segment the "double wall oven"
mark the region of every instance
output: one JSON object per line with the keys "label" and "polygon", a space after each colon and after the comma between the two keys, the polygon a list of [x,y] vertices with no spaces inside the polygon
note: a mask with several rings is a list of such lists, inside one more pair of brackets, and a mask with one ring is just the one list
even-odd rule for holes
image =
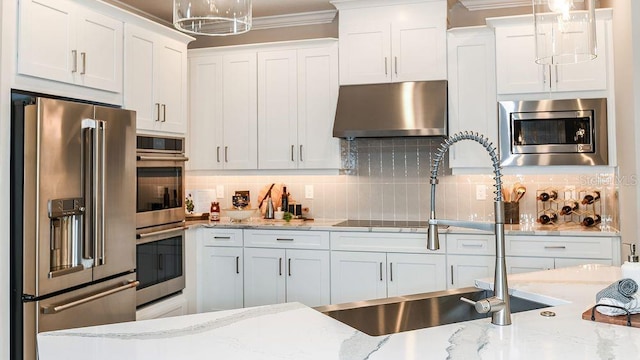
{"label": "double wall oven", "polygon": [[137,135],[137,160],[136,239],[136,254],[137,276],[139,283],[136,300],[138,307],[181,291],[185,287],[184,266],[185,215],[183,204],[185,164],[187,160],[184,150],[184,138]]}

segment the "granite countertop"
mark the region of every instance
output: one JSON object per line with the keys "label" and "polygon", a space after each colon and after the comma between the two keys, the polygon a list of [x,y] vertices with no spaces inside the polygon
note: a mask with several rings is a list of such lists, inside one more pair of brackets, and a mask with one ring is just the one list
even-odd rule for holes
{"label": "granite countertop", "polygon": [[[297,230],[330,231],[385,232],[392,233],[396,232],[407,233],[427,233],[426,222],[396,222],[392,225],[380,224],[370,225],[366,222],[376,223],[380,221],[362,221],[360,225],[340,226],[335,226],[346,220],[342,219],[317,219],[304,221],[298,219],[287,222],[280,220],[254,219],[241,222],[222,221],[214,222],[203,220],[186,221],[186,225],[190,227],[222,228],[257,229],[278,229]],[[542,235],[557,236],[561,235],[570,236],[619,236],[619,232],[612,228],[603,230],[598,227],[588,228],[579,225],[565,226],[538,225],[533,227],[524,229],[517,225],[511,225],[505,224],[505,233],[509,235]],[[439,233],[485,233],[481,231],[457,227],[440,228]]]}
{"label": "granite countertop", "polygon": [[[620,267],[586,265],[577,267],[514,275],[509,275],[509,287],[515,295],[556,305],[546,309],[556,313],[556,317],[542,317],[539,309],[512,314],[513,325],[500,327],[491,324],[489,318],[377,337],[371,337],[301,304],[292,303],[84,328],[42,333],[38,335],[39,360],[83,360],[90,357],[94,360],[124,358],[132,360],[195,359],[316,359],[320,360],[409,359],[458,359],[462,360],[483,359],[637,359],[640,351],[640,329],[581,320],[581,313],[594,304],[596,292],[620,278]],[[491,288],[491,280],[478,280],[477,287]]]}

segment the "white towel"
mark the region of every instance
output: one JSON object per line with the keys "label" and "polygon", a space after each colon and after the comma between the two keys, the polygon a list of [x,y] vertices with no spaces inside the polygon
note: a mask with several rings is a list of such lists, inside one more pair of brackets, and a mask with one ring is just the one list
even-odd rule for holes
{"label": "white towel", "polygon": [[[640,294],[636,293],[632,295],[631,300],[627,303],[623,303],[617,300],[610,298],[602,297],[598,302],[598,304],[612,305],[621,307],[626,309],[632,314],[640,313]],[[595,309],[603,315],[612,316],[624,315],[626,314],[623,310],[615,308],[604,306],[600,306]]]}

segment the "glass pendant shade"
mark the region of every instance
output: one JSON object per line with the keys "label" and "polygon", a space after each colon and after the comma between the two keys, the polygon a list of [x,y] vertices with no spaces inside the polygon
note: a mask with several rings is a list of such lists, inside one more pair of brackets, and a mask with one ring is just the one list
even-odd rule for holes
{"label": "glass pendant shade", "polygon": [[173,0],[174,9],[173,12],[174,25],[178,30],[195,35],[221,36],[245,33],[251,29],[252,21],[252,7],[251,0]]}
{"label": "glass pendant shade", "polygon": [[595,24],[595,0],[533,0],[533,9],[535,30],[536,56],[535,62],[539,64],[553,65],[577,63],[594,59],[597,55],[597,50]]}

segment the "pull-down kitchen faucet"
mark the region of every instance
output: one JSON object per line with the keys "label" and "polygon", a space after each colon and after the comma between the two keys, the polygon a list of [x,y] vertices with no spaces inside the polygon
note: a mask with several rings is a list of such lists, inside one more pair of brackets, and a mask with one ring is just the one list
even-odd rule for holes
{"label": "pull-down kitchen faucet", "polygon": [[[467,131],[457,133],[445,139],[436,152],[433,160],[430,179],[431,189],[430,216],[428,230],[427,249],[432,250],[440,249],[437,225],[448,225],[494,232],[496,241],[496,258],[494,278],[494,290],[495,296],[475,301],[464,298],[460,300],[473,304],[478,312],[483,313],[492,312],[492,323],[496,325],[511,325],[511,314],[506,273],[504,229],[504,204],[501,197],[502,190],[501,171],[498,157],[495,149],[488,139],[477,133]],[[486,149],[491,158],[493,168],[495,184],[494,198],[495,218],[494,223],[436,219],[435,211],[435,200],[438,168],[443,156],[452,145],[463,140],[469,140],[476,141]]]}

